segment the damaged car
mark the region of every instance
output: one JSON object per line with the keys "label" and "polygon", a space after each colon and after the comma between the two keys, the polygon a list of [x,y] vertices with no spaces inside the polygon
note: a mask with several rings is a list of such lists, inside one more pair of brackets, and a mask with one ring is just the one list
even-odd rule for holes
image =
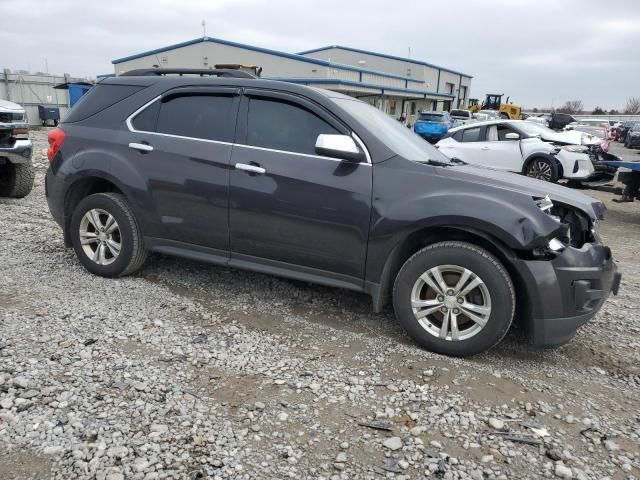
{"label": "damaged car", "polygon": [[612,177],[616,169],[608,166],[600,159],[599,147],[601,139],[579,131],[556,132],[535,122],[516,120],[498,120],[467,125],[451,129],[445,137],[436,144],[447,157],[456,158],[468,163],[521,174],[553,183],[561,179],[576,181],[589,181],[600,180],[606,174]]}
{"label": "damaged car", "polygon": [[0,197],[22,198],[28,195],[33,187],[35,174],[31,159],[33,147],[29,135],[29,126],[24,108],[15,103],[0,99]]}
{"label": "damaged car", "polygon": [[441,354],[467,356],[483,352],[502,340],[516,319],[537,346],[554,346],[568,341],[579,327],[595,315],[611,292],[616,293],[621,279],[610,249],[600,239],[596,230],[605,208],[601,202],[575,191],[546,182],[470,165],[450,159],[390,116],[364,102],[336,92],[259,78],[231,70],[143,69],[100,81],[50,134],[45,191],[52,216],[61,228],[64,242],[88,271],[107,278],[132,274],[142,266],[149,251],[361,292],[371,296],[375,313],[392,304],[399,322],[420,346]]}

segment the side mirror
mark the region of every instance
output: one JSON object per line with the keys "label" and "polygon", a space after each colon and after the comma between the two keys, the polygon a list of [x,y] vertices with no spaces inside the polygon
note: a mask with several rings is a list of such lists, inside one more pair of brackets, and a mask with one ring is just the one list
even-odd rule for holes
{"label": "side mirror", "polygon": [[505,134],[505,140],[518,140],[520,139],[520,135],[514,132],[510,132]]}
{"label": "side mirror", "polygon": [[359,149],[353,138],[347,135],[320,134],[317,139],[315,146],[315,150],[318,155],[330,157],[352,162],[361,162],[365,160],[365,153]]}

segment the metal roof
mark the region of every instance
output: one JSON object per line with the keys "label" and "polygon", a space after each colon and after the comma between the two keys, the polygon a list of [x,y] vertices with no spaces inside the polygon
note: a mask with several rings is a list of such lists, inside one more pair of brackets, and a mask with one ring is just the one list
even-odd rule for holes
{"label": "metal roof", "polygon": [[332,45],[299,52],[298,55],[305,55],[331,49],[340,49],[384,58],[426,66],[434,68],[451,73],[463,76],[469,78],[473,78],[473,76],[471,75],[453,70],[433,64],[422,61],[391,55],[360,49],[338,45]]}
{"label": "metal roof", "polygon": [[348,65],[325,61],[308,57],[298,54],[293,54],[240,43],[206,36],[144,52],[129,56],[116,59],[112,61],[113,65],[135,59],[168,51],[204,42],[208,42],[240,48],[281,57],[312,64],[352,71],[379,75],[385,77],[411,81],[417,83],[426,83],[422,80],[419,80],[412,77],[403,76],[374,70],[365,69]]}

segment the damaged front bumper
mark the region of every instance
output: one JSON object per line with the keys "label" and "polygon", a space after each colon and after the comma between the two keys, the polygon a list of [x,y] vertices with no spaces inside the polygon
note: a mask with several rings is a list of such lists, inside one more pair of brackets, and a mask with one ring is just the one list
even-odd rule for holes
{"label": "damaged front bumper", "polygon": [[567,248],[552,261],[526,260],[520,259],[513,264],[527,287],[527,313],[524,324],[529,336],[535,345],[541,347],[553,347],[567,342],[574,336],[578,328],[590,320],[599,310],[612,291],[616,295],[622,278],[609,248],[599,243],[588,243],[579,248]]}

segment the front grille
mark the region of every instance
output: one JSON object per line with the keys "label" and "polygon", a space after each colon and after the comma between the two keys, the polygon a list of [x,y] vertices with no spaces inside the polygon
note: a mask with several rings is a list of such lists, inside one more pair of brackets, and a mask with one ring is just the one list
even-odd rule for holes
{"label": "front grille", "polygon": [[12,135],[11,130],[6,130],[2,129],[4,130],[0,130],[0,147],[8,147],[12,145]]}

